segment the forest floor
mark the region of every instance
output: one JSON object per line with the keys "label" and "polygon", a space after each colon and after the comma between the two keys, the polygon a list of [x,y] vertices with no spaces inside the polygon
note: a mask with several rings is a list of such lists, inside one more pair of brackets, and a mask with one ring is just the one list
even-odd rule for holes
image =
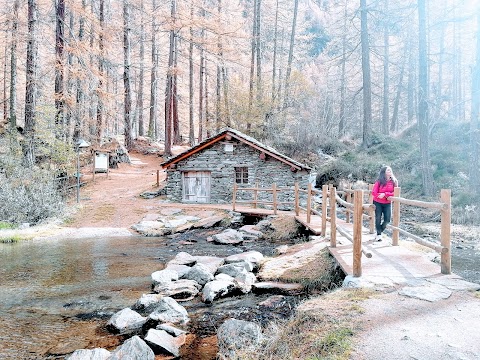
{"label": "forest floor", "polygon": [[[403,296],[394,291],[380,292],[358,304],[363,310],[355,321],[356,327],[353,337],[353,349],[349,358],[354,360],[361,359],[480,359],[480,332],[476,331],[480,309],[480,299],[477,292],[465,291],[455,291],[448,299],[432,302]],[[95,174],[95,180],[89,166],[82,168],[82,180],[85,184],[80,189],[80,203],[76,204],[76,198],[73,193],[69,204],[71,211],[66,220],[57,229],[68,229],[89,236],[96,231],[101,231],[102,235],[115,234],[121,229],[129,232],[131,226],[141,221],[146,214],[158,212],[162,207],[169,206],[160,198],[146,199],[139,196],[143,191],[157,191],[157,172],[163,159],[156,154],[145,155],[138,152],[130,153],[131,164],[121,163],[117,169],[110,169],[109,174]],[[454,226],[453,232],[456,242],[461,243],[463,239],[469,239],[478,246],[478,235],[471,236],[471,227]],[[39,236],[52,235],[56,232],[51,229],[43,231]],[[160,170],[160,184],[165,180],[165,174]],[[184,148],[175,148],[174,152],[181,152]],[[354,312],[353,307],[344,311]],[[323,305],[319,305],[319,312]]]}

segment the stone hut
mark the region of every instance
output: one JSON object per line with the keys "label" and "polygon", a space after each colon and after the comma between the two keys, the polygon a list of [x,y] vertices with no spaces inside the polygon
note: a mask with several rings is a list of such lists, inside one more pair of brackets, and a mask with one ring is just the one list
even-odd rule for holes
{"label": "stone hut", "polygon": [[[215,135],[205,140],[186,151],[165,161],[161,166],[167,172],[166,191],[167,197],[171,202],[194,203],[231,203],[234,183],[240,188],[252,187],[269,188],[275,183],[277,187],[293,189],[289,191],[279,191],[277,199],[281,202],[293,202],[294,194],[293,188],[297,181],[302,188],[306,188],[311,168],[294,160],[263,144],[251,137],[231,128],[225,128]],[[253,191],[239,191],[236,199],[253,199]],[[259,191],[258,200],[272,201],[272,192]]]}

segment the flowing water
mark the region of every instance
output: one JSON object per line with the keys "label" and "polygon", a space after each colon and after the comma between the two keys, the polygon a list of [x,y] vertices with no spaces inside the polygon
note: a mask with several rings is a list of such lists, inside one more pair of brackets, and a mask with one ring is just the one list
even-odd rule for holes
{"label": "flowing water", "polygon": [[[151,286],[151,273],[163,268],[165,263],[182,250],[194,255],[208,255],[225,256],[249,250],[257,250],[269,256],[277,244],[250,243],[240,247],[214,245],[206,240],[208,232],[203,233],[189,233],[166,238],[142,237],[69,239],[55,240],[23,241],[11,244],[0,244],[0,359],[61,359],[76,349],[99,347],[113,349],[122,342],[123,338],[108,333],[104,328],[105,323],[116,311],[130,306],[144,293],[149,293]],[[262,296],[254,300],[252,296],[239,305],[237,299],[231,299],[237,309],[244,306],[248,314],[248,303],[262,301]]]}
{"label": "flowing water", "polygon": [[[51,354],[61,354],[88,346],[101,318],[109,316],[117,309],[129,306],[143,293],[148,292],[150,284],[150,274],[163,266],[156,255],[163,246],[163,240],[158,238],[125,237],[127,238],[107,238],[41,241],[26,241],[13,244],[0,244],[0,251],[0,343],[0,359],[39,359]],[[95,313],[93,320],[89,318],[82,319],[81,315]]]}

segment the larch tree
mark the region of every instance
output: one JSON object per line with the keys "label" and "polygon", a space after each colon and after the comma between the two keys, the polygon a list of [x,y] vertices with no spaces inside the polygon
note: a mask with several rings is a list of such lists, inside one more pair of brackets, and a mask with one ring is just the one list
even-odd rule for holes
{"label": "larch tree", "polygon": [[372,116],[371,93],[370,57],[370,51],[367,18],[368,8],[367,10],[366,0],[360,0],[361,30],[362,65],[363,89],[363,130],[362,147],[367,148],[371,146],[372,142]]}
{"label": "larch tree", "polygon": [[23,155],[23,162],[25,167],[33,167],[35,160],[35,138],[36,116],[36,107],[38,92],[38,81],[37,77],[38,59],[38,46],[37,42],[38,22],[38,5],[36,0],[28,0],[28,25],[26,63],[26,80],[25,103],[25,121],[24,132]]}
{"label": "larch tree", "polygon": [[130,24],[130,4],[128,0],[123,0],[123,26],[124,62],[124,73],[123,77],[124,85],[124,126],[125,146],[129,151],[133,146],[133,141],[131,125],[132,123],[132,103],[131,80],[131,46],[130,35],[131,31]]}
{"label": "larch tree", "polygon": [[[16,129],[17,125],[17,58],[18,30],[19,17],[18,13],[19,7],[19,0],[15,0],[13,6],[12,33],[12,37],[10,49],[10,89],[9,93],[10,115],[10,124],[12,131]],[[8,110],[4,109],[4,115],[6,116]],[[5,58],[5,66],[7,62]],[[6,97],[6,90],[4,94]],[[5,107],[7,103],[5,100]],[[6,73],[5,78],[6,80]]]}
{"label": "larch tree", "polygon": [[159,56],[159,52],[157,44],[157,39],[156,35],[157,31],[156,15],[157,7],[156,0],[152,0],[152,7],[151,30],[151,55],[150,94],[149,117],[148,136],[154,139],[158,139],[157,113],[158,105],[158,74]]}
{"label": "larch tree", "polygon": [[139,67],[138,90],[137,103],[138,125],[138,129],[137,133],[140,137],[144,135],[144,118],[143,114],[144,102],[144,88],[145,66],[145,37],[144,14],[144,1],[140,0],[140,40]]}
{"label": "larch tree", "polygon": [[418,94],[418,117],[420,148],[420,156],[423,190],[426,196],[432,196],[434,188],[432,171],[430,162],[429,145],[429,120],[428,97],[428,67],[427,46],[426,17],[426,11],[425,0],[418,0],[418,15],[419,37],[419,43],[418,47],[419,51],[419,71]]}
{"label": "larch tree", "polygon": [[56,56],[55,67],[55,107],[56,111],[55,118],[55,123],[56,139],[64,139],[66,134],[65,131],[65,123],[64,100],[65,96],[64,91],[65,61],[64,57],[65,43],[65,0],[56,0],[56,18],[55,51]]}
{"label": "larch tree", "polygon": [[472,75],[472,98],[471,109],[470,132],[470,145],[471,161],[469,166],[471,187],[476,195],[480,195],[480,168],[479,170],[480,162],[479,146],[480,138],[480,118],[479,120],[480,112],[480,8],[477,14],[476,52],[475,65],[474,64]]}

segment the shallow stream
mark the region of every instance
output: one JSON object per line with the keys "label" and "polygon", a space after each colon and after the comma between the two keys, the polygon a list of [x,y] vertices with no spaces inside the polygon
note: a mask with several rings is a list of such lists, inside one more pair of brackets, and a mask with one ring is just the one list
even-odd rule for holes
{"label": "shallow stream", "polygon": [[[114,348],[123,341],[121,337],[109,334],[103,327],[112,314],[121,309],[132,306],[142,294],[150,292],[152,272],[162,269],[165,263],[182,250],[194,255],[206,255],[227,256],[249,250],[257,250],[266,255],[271,255],[273,250],[279,244],[263,243],[248,243],[239,247],[215,245],[206,241],[209,231],[197,231],[170,237],[138,237],[73,239],[26,241],[10,244],[0,244],[0,359],[63,359],[65,355],[77,349],[99,347]],[[206,312],[223,314],[230,305],[247,313],[252,313],[249,309],[267,297],[250,295],[243,297],[219,302],[219,306],[223,306],[222,311],[216,311],[214,307],[205,308],[198,304],[189,304],[203,318]],[[192,325],[199,326],[193,317]],[[198,358],[209,359],[208,355]]]}

